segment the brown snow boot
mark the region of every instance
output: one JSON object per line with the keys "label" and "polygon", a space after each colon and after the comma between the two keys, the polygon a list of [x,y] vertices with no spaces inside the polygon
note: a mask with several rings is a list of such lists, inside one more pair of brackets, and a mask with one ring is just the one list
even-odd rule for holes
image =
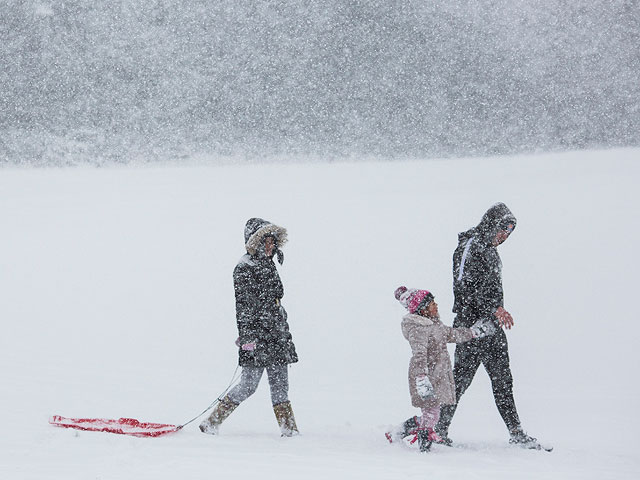
{"label": "brown snow boot", "polygon": [[281,430],[282,436],[289,437],[299,434],[292,408],[291,403],[288,401],[272,406],[279,426]]}
{"label": "brown snow boot", "polygon": [[209,417],[199,425],[200,430],[204,433],[215,435],[218,433],[219,427],[226,418],[237,408],[238,404],[237,404],[230,400],[228,396],[225,396],[218,404]]}

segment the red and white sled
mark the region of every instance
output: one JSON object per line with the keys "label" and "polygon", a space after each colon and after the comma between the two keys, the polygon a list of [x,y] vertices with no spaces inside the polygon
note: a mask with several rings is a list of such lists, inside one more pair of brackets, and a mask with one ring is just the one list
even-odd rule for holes
{"label": "red and white sled", "polygon": [[67,418],[57,415],[53,415],[49,420],[50,424],[61,427],[88,431],[105,432],[143,437],[157,437],[180,430],[181,426],[165,424],[142,422],[132,418],[108,419],[89,419],[91,418],[79,419]]}

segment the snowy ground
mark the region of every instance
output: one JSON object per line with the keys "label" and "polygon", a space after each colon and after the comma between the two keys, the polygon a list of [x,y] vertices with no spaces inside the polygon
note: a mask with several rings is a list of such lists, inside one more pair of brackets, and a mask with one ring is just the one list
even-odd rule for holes
{"label": "snowy ground", "polygon": [[[411,162],[203,167],[171,167],[41,170],[0,169],[0,375],[3,382],[0,447],[0,477],[9,479],[246,478],[473,478],[494,480],[520,478],[636,478],[640,469],[639,413],[640,395],[635,351],[640,335],[637,315],[640,149],[626,149],[507,158]],[[457,232],[476,224],[489,205],[504,200],[519,219],[517,230],[501,248],[507,305],[517,324],[508,334],[517,401],[525,430],[556,447],[552,454],[508,447],[506,431],[493,404],[487,375],[481,370],[462,402],[450,432],[461,448],[436,448],[428,455],[385,443],[383,429],[417,412],[409,404],[406,380],[409,349],[400,332],[401,308],[392,293],[399,284],[431,289],[437,296],[444,323],[452,322],[450,264]],[[267,382],[229,418],[218,438],[202,435],[194,422],[180,432],[154,440],[54,428],[47,423],[50,415],[116,418],[182,424],[199,413],[227,386],[236,364],[232,269],[243,252],[243,226],[250,216],[260,216],[287,227],[291,235],[281,273],[287,291],[284,299],[301,362],[291,368],[291,398],[303,436],[281,439],[269,403]]]}

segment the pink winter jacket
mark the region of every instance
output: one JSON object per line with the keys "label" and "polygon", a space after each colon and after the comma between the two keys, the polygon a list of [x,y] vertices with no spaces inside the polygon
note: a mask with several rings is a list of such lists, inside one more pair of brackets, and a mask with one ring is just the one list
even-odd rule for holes
{"label": "pink winter jacket", "polygon": [[[437,318],[430,318],[414,314],[408,314],[403,317],[401,326],[404,337],[408,340],[412,351],[412,356],[409,366],[409,387],[412,405],[419,408],[428,408],[443,404],[455,404],[455,388],[450,357],[447,348],[447,343],[461,343],[473,339],[470,328],[454,328],[446,326]],[[423,374],[427,375],[434,389],[434,396],[424,400],[418,395],[416,387],[416,378]]]}

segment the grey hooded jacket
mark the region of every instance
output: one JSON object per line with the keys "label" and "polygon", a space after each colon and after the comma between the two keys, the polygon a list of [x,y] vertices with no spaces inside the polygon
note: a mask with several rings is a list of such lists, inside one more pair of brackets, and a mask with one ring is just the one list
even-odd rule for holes
{"label": "grey hooded jacket", "polygon": [[516,225],[516,219],[504,203],[499,203],[492,206],[484,215],[480,223],[475,227],[465,232],[459,234],[457,247],[453,256],[453,281],[454,301],[453,312],[458,314],[455,322],[455,326],[471,327],[476,321],[484,319],[495,321],[494,312],[503,305],[502,268],[502,263],[496,247],[491,244],[498,232],[509,224]]}

